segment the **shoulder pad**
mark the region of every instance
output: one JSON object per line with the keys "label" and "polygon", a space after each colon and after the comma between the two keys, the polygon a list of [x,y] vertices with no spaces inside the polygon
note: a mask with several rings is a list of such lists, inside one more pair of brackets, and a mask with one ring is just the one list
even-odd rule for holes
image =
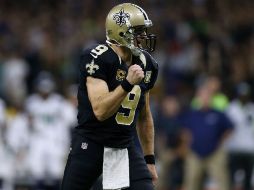
{"label": "shoulder pad", "polygon": [[147,85],[148,90],[149,89],[153,88],[154,85],[157,79],[158,73],[158,65],[156,61],[148,52],[144,51],[142,51],[144,56],[145,56],[146,60],[146,68],[144,81]]}
{"label": "shoulder pad", "polygon": [[93,77],[102,79],[106,81],[108,76],[108,75],[111,71],[112,66],[117,62],[115,61],[119,61],[118,57],[116,54],[108,45],[104,44],[98,44],[90,47],[85,50],[84,51],[81,57],[80,64],[80,68],[83,77],[91,76]]}
{"label": "shoulder pad", "polygon": [[96,60],[97,59],[103,60],[103,62],[110,62],[114,60],[114,61],[119,60],[118,57],[110,47],[106,44],[97,44],[93,45],[88,48],[87,48],[83,51],[83,55],[89,55],[91,58],[92,59]]}
{"label": "shoulder pad", "polygon": [[147,60],[147,63],[151,64],[152,68],[156,70],[158,70],[158,64],[156,60],[149,54],[151,53],[147,53],[149,52],[143,50],[142,52],[145,56]]}

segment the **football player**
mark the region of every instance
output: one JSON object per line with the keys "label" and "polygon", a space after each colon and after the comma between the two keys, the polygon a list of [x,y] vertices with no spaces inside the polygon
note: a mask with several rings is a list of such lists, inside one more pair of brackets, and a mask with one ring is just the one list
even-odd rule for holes
{"label": "football player", "polygon": [[[89,190],[98,177],[102,174],[103,182],[103,189],[113,189],[152,190],[157,179],[157,173],[155,168],[154,145],[154,130],[153,121],[149,105],[149,90],[154,86],[157,76],[158,70],[158,66],[156,62],[148,52],[155,49],[156,36],[153,34],[149,34],[147,29],[152,26],[152,22],[142,8],[134,4],[129,3],[125,3],[116,6],[111,9],[106,19],[106,35],[107,39],[105,44],[98,44],[87,49],[83,52],[80,64],[80,81],[78,93],[78,125],[74,131],[69,157],[66,166],[62,184],[62,190]],[[133,136],[136,126],[142,148],[143,154],[136,149],[133,140]]]}
{"label": "football player", "polygon": [[36,182],[34,189],[43,189],[50,186],[50,188],[59,188],[59,183],[63,173],[66,155],[69,145],[69,132],[71,128],[70,117],[74,114],[72,114],[66,101],[62,96],[55,92],[55,83],[50,73],[46,72],[41,72],[36,81],[36,90],[38,91],[27,98],[25,106],[30,118],[31,131],[30,138],[30,145],[28,155],[28,163],[29,171]]}

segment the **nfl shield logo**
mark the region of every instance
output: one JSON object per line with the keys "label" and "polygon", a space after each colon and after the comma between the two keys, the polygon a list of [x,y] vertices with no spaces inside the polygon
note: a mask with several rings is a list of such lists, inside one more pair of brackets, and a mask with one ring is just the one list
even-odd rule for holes
{"label": "nfl shield logo", "polygon": [[83,142],[81,145],[81,148],[84,150],[88,148],[88,143]]}

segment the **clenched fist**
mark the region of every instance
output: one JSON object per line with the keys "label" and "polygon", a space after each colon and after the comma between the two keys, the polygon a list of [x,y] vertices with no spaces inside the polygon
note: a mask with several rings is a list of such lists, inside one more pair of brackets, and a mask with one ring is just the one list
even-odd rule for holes
{"label": "clenched fist", "polygon": [[128,73],[126,79],[130,84],[135,85],[140,83],[144,77],[144,72],[140,66],[136,64],[135,64],[131,66],[130,66],[128,70]]}

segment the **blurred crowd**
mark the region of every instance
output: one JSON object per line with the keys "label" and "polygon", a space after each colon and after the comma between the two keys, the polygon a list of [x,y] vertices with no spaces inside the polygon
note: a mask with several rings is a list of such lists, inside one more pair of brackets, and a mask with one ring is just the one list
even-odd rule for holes
{"label": "blurred crowd", "polygon": [[[252,0],[156,0],[136,1],[132,0],[147,12],[154,25],[151,31],[157,35],[157,47],[153,55],[158,60],[160,71],[158,81],[151,93],[151,106],[154,117],[156,136],[156,156],[159,175],[157,190],[250,190],[254,188],[253,166],[254,162],[254,25],[254,4]],[[127,1],[79,0],[0,0],[0,168],[0,189],[7,190],[45,190],[55,190],[59,185],[68,152],[71,131],[76,123],[76,98],[80,52],[92,43],[105,43],[105,33],[104,24],[107,13],[114,5]]]}

